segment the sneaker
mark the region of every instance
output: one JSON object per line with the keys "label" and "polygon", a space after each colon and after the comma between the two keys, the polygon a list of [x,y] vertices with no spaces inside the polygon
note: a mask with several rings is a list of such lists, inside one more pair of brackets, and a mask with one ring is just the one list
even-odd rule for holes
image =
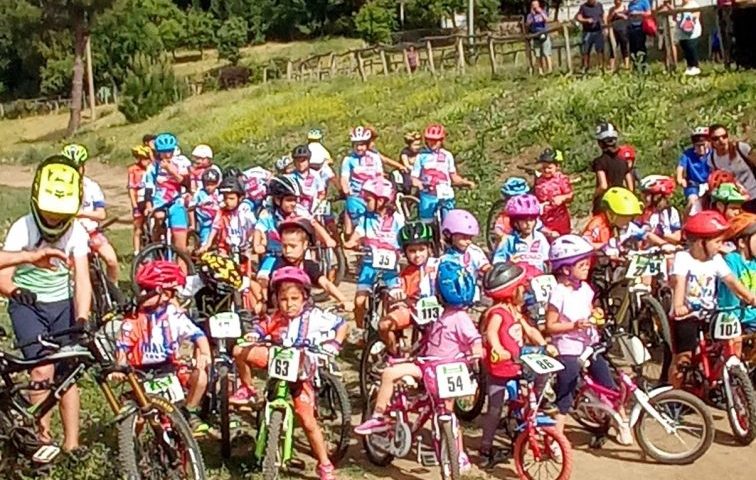
{"label": "sneaker", "polygon": [[497,464],[506,462],[508,458],[510,452],[505,449],[492,449],[488,452],[480,452],[480,459],[478,463],[478,467],[485,470],[489,470],[494,468]]}
{"label": "sneaker", "polygon": [[633,444],[633,438],[631,430],[628,422],[623,421],[618,425],[616,439],[618,443],[624,446],[628,446]]}
{"label": "sneaker", "polygon": [[242,385],[239,389],[237,389],[229,399],[229,403],[233,405],[242,406],[252,403],[254,399],[256,394],[254,390],[246,386]]}
{"label": "sneaker", "polygon": [[692,71],[691,75],[696,76],[702,73],[699,67],[692,67]]}
{"label": "sneaker", "polygon": [[203,437],[209,433],[210,429],[208,424],[195,412],[190,412],[188,421],[193,433],[194,438]]}
{"label": "sneaker", "polygon": [[355,433],[359,435],[366,435],[385,432],[385,431],[389,430],[389,424],[385,416],[381,415],[376,415],[354,428]]}
{"label": "sneaker", "polygon": [[331,463],[326,465],[318,465],[317,470],[320,480],[336,480],[335,472],[335,468]]}
{"label": "sneaker", "polygon": [[465,452],[460,452],[458,461],[459,463],[459,467],[460,475],[471,470],[472,466],[468,456]]}

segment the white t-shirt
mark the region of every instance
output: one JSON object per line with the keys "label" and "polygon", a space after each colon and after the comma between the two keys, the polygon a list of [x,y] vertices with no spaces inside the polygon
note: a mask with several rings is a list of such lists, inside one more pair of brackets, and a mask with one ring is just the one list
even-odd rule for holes
{"label": "white t-shirt", "polygon": [[[550,307],[559,312],[559,322],[570,323],[591,318],[593,307],[594,292],[588,283],[582,281],[577,290],[560,283],[556,284],[550,294],[548,302]],[[594,328],[584,330],[577,330],[553,335],[552,340],[561,355],[581,355],[585,348],[598,340],[598,335]]]}
{"label": "white t-shirt", "polygon": [[[677,33],[679,39],[695,39],[701,37],[702,33],[702,26],[700,20],[694,17],[693,13],[685,12],[677,15],[676,18],[678,32]],[[691,0],[685,5],[680,7],[680,9],[696,10],[696,9],[700,8],[696,0]],[[693,21],[694,23],[693,30],[689,32],[682,31],[683,22],[688,22]]]}
{"label": "white t-shirt", "polygon": [[673,207],[670,207],[660,211],[653,212],[648,219],[647,223],[653,233],[660,236],[670,235],[681,230],[681,220],[680,215],[677,209]]}
{"label": "white t-shirt", "polygon": [[319,142],[312,142],[308,144],[308,148],[311,154],[310,161],[311,164],[321,164],[330,162],[332,159],[330,152]]}
{"label": "white t-shirt", "polygon": [[[84,176],[83,183],[82,201],[80,209],[81,212],[92,212],[99,208],[105,208],[105,198],[102,190],[98,183],[88,177]],[[90,233],[96,231],[99,225],[99,222],[86,218],[79,218],[78,220],[89,234]]]}
{"label": "white t-shirt", "polygon": [[735,158],[730,160],[729,152],[721,156],[717,154],[716,150],[712,151],[711,161],[713,169],[719,169],[728,171],[734,174],[738,182],[746,188],[751,198],[756,198],[756,178],[751,168],[743,156],[749,156],[752,149],[750,145],[744,142],[738,142],[736,148]]}
{"label": "white t-shirt", "polygon": [[688,251],[680,251],[675,256],[670,274],[685,277],[685,306],[692,311],[714,307],[716,303],[716,291],[717,281],[732,274],[722,256],[718,254],[708,261],[702,261],[695,259]]}
{"label": "white t-shirt", "polygon": [[[15,221],[6,235],[3,251],[16,252],[28,249],[36,249],[44,247],[52,247],[62,250],[67,256],[76,258],[87,257],[89,250],[88,242],[89,237],[86,231],[78,221],[74,221],[72,225],[64,235],[56,242],[49,244],[42,239],[31,213]],[[30,264],[19,265],[14,272],[13,281],[17,286],[27,289],[37,294],[38,301],[44,303],[56,302],[72,298],[73,292],[70,281],[71,267],[64,262],[59,262],[56,269],[45,269],[36,267]]]}

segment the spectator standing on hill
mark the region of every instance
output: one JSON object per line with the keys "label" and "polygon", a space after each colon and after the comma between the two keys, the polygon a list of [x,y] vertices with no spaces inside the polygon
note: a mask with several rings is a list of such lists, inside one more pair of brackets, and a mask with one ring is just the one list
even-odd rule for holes
{"label": "spectator standing on hill", "polygon": [[[698,53],[698,47],[699,39],[702,34],[702,28],[699,11],[691,11],[677,14],[676,18],[677,34],[680,46],[686,61],[687,67],[685,74],[689,76],[695,76],[701,73],[699,66]],[[682,0],[682,9],[694,10],[700,8],[696,0]]]}
{"label": "spectator standing on hill", "polygon": [[730,139],[726,126],[715,124],[709,127],[710,140],[713,150],[711,158],[711,166],[713,170],[723,170],[731,172],[746,190],[751,198],[756,198],[756,154],[748,143]]}
{"label": "spectator standing on hill", "polygon": [[646,34],[642,27],[643,17],[647,16],[651,14],[651,5],[650,0],[630,0],[628,7],[628,11],[630,16],[630,22],[628,28],[628,32],[630,51],[630,55],[638,55],[641,51],[643,55],[643,62],[647,61]]}
{"label": "spectator standing on hill", "polygon": [[538,66],[539,74],[552,73],[551,50],[552,48],[550,36],[547,32],[547,28],[548,16],[547,11],[543,8],[538,0],[532,0],[530,11],[526,17],[526,27],[529,34],[539,34],[531,40],[531,46],[533,51],[533,55],[538,59]]}
{"label": "spectator standing on hill", "polygon": [[717,0],[717,17],[724,64],[728,69],[733,61],[733,45],[734,29],[732,17],[733,6],[734,0]]}
{"label": "spectator standing on hill", "polygon": [[611,26],[616,46],[609,42],[610,71],[614,71],[617,54],[617,49],[621,54],[625,70],[629,69],[629,44],[628,33],[629,15],[627,7],[622,0],[614,0],[614,4],[609,11],[607,20]]}
{"label": "spectator standing on hill", "polygon": [[602,198],[603,194],[611,187],[624,187],[632,191],[635,188],[631,169],[626,161],[618,155],[619,151],[617,143],[618,133],[611,123],[605,122],[598,125],[595,137],[603,153],[592,161],[592,169],[596,175],[596,184],[593,205],[593,213],[597,214],[601,212]]}
{"label": "spectator standing on hill", "polygon": [[602,4],[596,0],[588,0],[580,6],[575,18],[582,26],[582,40],[581,44],[582,60],[582,65],[585,73],[590,67],[590,60],[591,50],[594,49],[598,55],[600,65],[603,69],[604,61],[604,37],[603,28],[606,19],[604,10]]}

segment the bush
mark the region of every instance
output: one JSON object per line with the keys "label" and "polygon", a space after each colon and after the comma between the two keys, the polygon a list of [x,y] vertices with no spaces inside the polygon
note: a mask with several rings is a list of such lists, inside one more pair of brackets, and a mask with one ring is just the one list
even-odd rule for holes
{"label": "bush", "polygon": [[240,48],[245,45],[247,40],[248,24],[242,17],[233,17],[225,21],[217,32],[216,42],[219,58],[229,60],[233,65],[237,64],[241,57]]}
{"label": "bush", "polygon": [[218,83],[221,89],[237,88],[246,85],[249,81],[251,74],[251,72],[249,68],[243,66],[231,65],[232,66],[227,66],[220,69],[218,77]]}
{"label": "bush", "polygon": [[134,123],[142,121],[157,114],[167,106],[179,101],[184,96],[185,86],[176,79],[170,60],[165,56],[153,59],[141,54],[132,59],[126,79],[123,85],[119,109],[124,115],[127,121]]}
{"label": "bush", "polygon": [[355,17],[355,27],[360,37],[371,44],[384,43],[389,43],[391,39],[391,32],[396,27],[395,10],[395,2],[391,0],[371,0],[364,4]]}

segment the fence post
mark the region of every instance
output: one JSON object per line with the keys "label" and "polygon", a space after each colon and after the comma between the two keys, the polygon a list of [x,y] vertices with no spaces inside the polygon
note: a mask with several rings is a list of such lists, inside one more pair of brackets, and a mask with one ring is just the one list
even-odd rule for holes
{"label": "fence post", "polygon": [[334,77],[336,69],[335,53],[331,51],[330,58],[330,63],[329,67],[330,77]]}
{"label": "fence post", "polygon": [[434,62],[432,45],[430,40],[426,40],[426,46],[428,57],[428,65],[430,70],[434,75],[436,72]]}
{"label": "fence post", "polygon": [[[669,64],[668,71],[671,72],[675,71],[677,68],[677,64],[675,56],[673,51],[675,47],[673,40],[672,28],[669,27],[669,23],[664,16],[660,16],[661,21],[665,21],[665,37],[664,41],[666,54],[669,58]],[[661,25],[660,21],[657,19],[657,25]]]}
{"label": "fence post", "polygon": [[293,64],[291,60],[289,60],[288,62],[287,60],[286,75],[286,79],[290,81],[291,79],[292,81],[293,69]]}
{"label": "fence post", "polygon": [[465,62],[464,43],[462,37],[458,37],[457,42],[457,67],[461,73],[465,73]]}
{"label": "fence post", "polygon": [[355,58],[357,62],[357,65],[358,71],[362,80],[365,81],[367,80],[366,74],[364,68],[363,60],[360,52],[356,50],[355,54]]}
{"label": "fence post", "polygon": [[528,63],[528,71],[529,75],[533,75],[535,70],[534,60],[533,55],[531,43],[531,39],[529,38],[527,34],[523,34],[524,43],[525,47],[525,52]]}
{"label": "fence post", "polygon": [[492,74],[497,74],[497,67],[495,49],[494,41],[493,36],[489,34],[488,39],[488,48],[491,66]]}
{"label": "fence post", "polygon": [[573,72],[572,58],[571,51],[570,40],[568,24],[563,24],[562,26],[564,39],[565,43],[565,52],[567,63],[568,71],[571,75]]}
{"label": "fence post", "polygon": [[383,70],[384,75],[389,75],[389,71],[388,66],[385,50],[383,47],[380,47],[379,52]]}
{"label": "fence post", "polygon": [[403,58],[407,74],[412,74],[411,66],[410,66],[407,48],[403,48]]}
{"label": "fence post", "polygon": [[263,69],[262,76],[262,82],[263,84],[267,83],[268,71],[268,67],[264,67]]}

